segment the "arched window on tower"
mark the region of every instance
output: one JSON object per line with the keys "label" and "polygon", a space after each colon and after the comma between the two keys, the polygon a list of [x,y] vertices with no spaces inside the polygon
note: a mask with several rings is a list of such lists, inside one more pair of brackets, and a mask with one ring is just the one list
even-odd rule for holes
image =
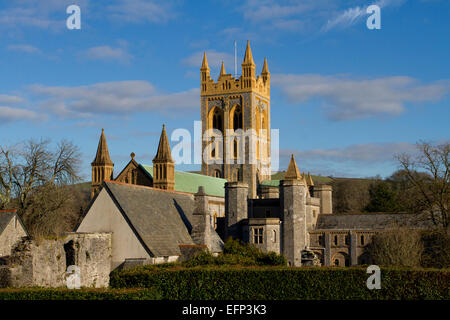
{"label": "arched window on tower", "polygon": [[221,178],[221,174],[220,170],[215,170],[214,172],[214,176],[217,178]]}
{"label": "arched window on tower", "polygon": [[234,139],[233,144],[233,155],[236,160],[238,157],[238,143],[237,139]]}
{"label": "arched window on tower", "polygon": [[213,118],[213,129],[216,129],[220,131],[221,132],[223,132],[223,119],[222,114],[218,108],[217,107],[214,111]]}
{"label": "arched window on tower", "polygon": [[235,130],[242,129],[243,124],[242,117],[242,110],[240,106],[237,106],[233,114],[233,130]]}

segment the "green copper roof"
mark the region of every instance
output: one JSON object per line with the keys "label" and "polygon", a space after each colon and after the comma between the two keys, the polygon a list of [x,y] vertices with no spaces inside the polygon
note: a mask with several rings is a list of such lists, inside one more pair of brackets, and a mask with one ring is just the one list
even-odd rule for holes
{"label": "green copper roof", "polygon": [[[175,191],[185,192],[190,193],[196,193],[199,186],[203,186],[206,194],[212,196],[225,197],[225,184],[227,181],[226,179],[218,178],[194,173],[179,171],[175,171]],[[148,165],[139,165],[153,178],[153,167]]]}
{"label": "green copper roof", "polygon": [[280,183],[280,180],[263,180],[265,181],[261,181],[260,184],[264,186],[269,186],[278,187]]}

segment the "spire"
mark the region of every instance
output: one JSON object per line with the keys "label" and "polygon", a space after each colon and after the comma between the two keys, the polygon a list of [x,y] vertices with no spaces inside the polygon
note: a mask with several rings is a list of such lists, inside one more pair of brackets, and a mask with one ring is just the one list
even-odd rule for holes
{"label": "spire", "polygon": [[206,55],[206,52],[204,52],[204,54],[202,64],[201,69],[209,69],[208,63]]}
{"label": "spire", "polygon": [[112,162],[110,157],[108,148],[103,128],[102,131],[97,150],[96,156],[92,164],[102,164],[113,165],[113,162]]}
{"label": "spire", "polygon": [[249,40],[247,40],[247,45],[244,58],[243,64],[253,64],[254,66],[254,63],[250,46]]}
{"label": "spire", "polygon": [[291,159],[287,170],[285,175],[285,179],[288,180],[302,180],[302,177],[299,171],[293,155],[291,155]]}
{"label": "spire", "polygon": [[265,57],[265,58],[262,71],[261,74],[268,74],[269,72],[267,61],[267,57]]}
{"label": "spire", "polygon": [[224,68],[224,63],[222,60],[222,64],[220,72],[220,76],[222,76],[226,75],[225,66]]}
{"label": "spire", "polygon": [[170,147],[165,128],[165,126],[163,123],[163,127],[160,139],[157,153],[153,161],[156,161],[173,162],[171,155],[171,152]]}
{"label": "spire", "polygon": [[308,186],[314,186],[314,181],[313,183],[312,177],[308,171],[308,173],[307,182]]}

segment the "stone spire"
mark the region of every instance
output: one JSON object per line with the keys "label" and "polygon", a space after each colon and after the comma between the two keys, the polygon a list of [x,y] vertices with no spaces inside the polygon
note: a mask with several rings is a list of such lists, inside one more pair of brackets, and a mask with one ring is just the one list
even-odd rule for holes
{"label": "stone spire", "polygon": [[295,160],[293,155],[291,155],[291,159],[287,170],[285,176],[284,180],[302,180],[302,177],[298,169],[298,167]]}
{"label": "stone spire", "polygon": [[253,61],[252,53],[250,45],[249,40],[247,40],[247,45],[244,58],[243,64],[253,64],[254,66],[254,59]]}
{"label": "stone spire", "polygon": [[92,165],[97,164],[97,165],[104,164],[112,165],[113,163],[110,157],[108,148],[107,143],[104,132],[103,128],[102,131],[97,150],[96,156],[93,162],[92,161]]}
{"label": "stone spire", "polygon": [[312,177],[308,171],[307,182],[308,186],[314,186],[314,181],[313,183]]}
{"label": "stone spire", "polygon": [[220,76],[222,76],[226,75],[225,67],[224,66],[224,62],[222,61],[221,69],[220,72]]}
{"label": "stone spire", "polygon": [[261,73],[262,75],[267,74],[269,74],[269,71],[267,61],[267,57],[265,57],[265,58],[262,71]]}
{"label": "stone spire", "polygon": [[171,152],[169,143],[165,128],[165,126],[163,123],[163,127],[158,147],[157,153],[153,161],[162,161],[162,162],[166,161],[173,162],[171,155]]}
{"label": "stone spire", "polygon": [[91,190],[91,199],[93,198],[102,185],[103,181],[113,179],[113,172],[114,164],[110,157],[108,148],[104,132],[104,129],[103,129],[100,137],[98,146],[96,156],[94,160],[91,164],[92,171]]}
{"label": "stone spire", "polygon": [[208,63],[206,55],[206,52],[204,52],[202,64],[201,69],[209,69]]}
{"label": "stone spire", "polygon": [[160,139],[157,153],[153,161],[153,186],[157,188],[169,190],[174,190],[175,179],[174,174],[174,161],[172,160],[170,147],[165,128],[165,124],[163,127]]}

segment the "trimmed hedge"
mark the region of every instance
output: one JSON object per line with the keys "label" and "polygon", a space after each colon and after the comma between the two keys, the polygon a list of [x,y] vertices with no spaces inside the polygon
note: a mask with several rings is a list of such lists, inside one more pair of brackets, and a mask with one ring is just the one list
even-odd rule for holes
{"label": "trimmed hedge", "polygon": [[162,299],[159,293],[152,289],[76,289],[54,288],[9,288],[5,289],[0,289],[0,300],[153,300]]}
{"label": "trimmed hedge", "polygon": [[138,268],[113,272],[111,276],[110,285],[114,288],[150,288],[158,292],[163,299],[178,300],[297,300],[309,300],[386,299],[390,300],[399,299],[449,299],[450,270],[429,270],[382,268],[381,277],[381,290],[369,290],[366,285],[367,278],[371,275],[366,273],[366,269],[361,267],[341,268],[299,268],[277,267],[233,267],[186,268],[179,267],[167,268]]}

